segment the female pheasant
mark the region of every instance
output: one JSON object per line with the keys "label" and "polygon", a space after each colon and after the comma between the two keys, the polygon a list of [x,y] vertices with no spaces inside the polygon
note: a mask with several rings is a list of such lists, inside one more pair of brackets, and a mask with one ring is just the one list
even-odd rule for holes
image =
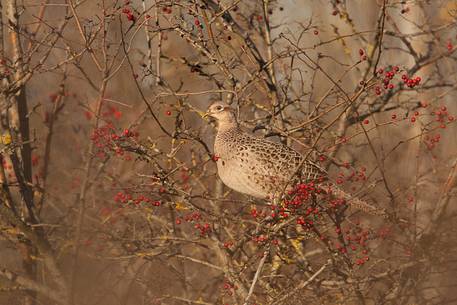
{"label": "female pheasant", "polygon": [[[281,193],[289,185],[292,178],[303,182],[327,179],[327,172],[318,165],[310,160],[305,160],[301,154],[288,146],[251,135],[240,128],[233,110],[228,104],[218,101],[210,105],[205,115],[214,118],[217,122],[217,133],[214,145],[214,153],[216,157],[218,174],[223,183],[235,191],[258,198],[273,198]],[[335,196],[343,198],[352,206],[370,214],[388,216],[385,212],[357,198],[353,197],[337,187],[333,186],[332,191]]]}

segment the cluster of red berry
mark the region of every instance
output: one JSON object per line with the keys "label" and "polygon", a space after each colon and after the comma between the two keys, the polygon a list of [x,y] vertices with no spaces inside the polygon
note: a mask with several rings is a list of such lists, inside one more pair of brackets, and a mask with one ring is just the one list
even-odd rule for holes
{"label": "cluster of red berry", "polygon": [[[341,184],[345,182],[346,181],[356,182],[361,181],[365,181],[367,180],[366,173],[366,167],[362,167],[358,170],[352,170],[349,175],[345,175],[343,172],[339,172],[336,179],[336,184]],[[348,168],[348,167],[344,165],[343,167]]]}
{"label": "cluster of red berry", "polygon": [[161,201],[146,197],[146,196],[142,195],[136,196],[138,197],[133,197],[130,193],[121,191],[119,191],[119,192],[115,194],[114,199],[115,202],[118,202],[124,204],[135,204],[133,205],[146,204],[156,206],[156,207],[161,206]]}
{"label": "cluster of red berry", "polygon": [[446,120],[449,122],[453,122],[455,120],[454,116],[453,116],[449,114],[446,106],[442,106],[437,110],[433,111],[431,114],[436,116],[435,119],[435,121],[443,124],[447,121]]}
{"label": "cluster of red berry", "polygon": [[[346,200],[341,198],[335,198],[332,194],[333,190],[331,185],[323,187],[317,182],[312,182],[308,183],[298,183],[288,194],[290,197],[282,202],[281,207],[271,206],[271,213],[260,211],[255,208],[251,209],[250,214],[254,219],[271,217],[279,222],[291,216],[296,216],[296,224],[300,225],[305,231],[312,232],[322,241],[333,247],[335,251],[348,256],[355,265],[361,266],[365,264],[369,261],[369,241],[381,238],[384,240],[389,233],[389,229],[381,229],[378,234],[362,226],[359,221],[353,221],[344,229],[341,227],[342,223],[335,223],[335,234],[329,232],[325,235],[320,232],[320,223],[328,223],[327,215],[347,204]],[[349,181],[367,180],[365,167],[360,167],[360,169],[353,170],[347,175],[340,173],[338,179]],[[273,242],[274,236],[270,236],[266,234],[258,234],[252,237],[252,240],[257,243]],[[315,198],[319,198],[318,201],[313,204]]]}
{"label": "cluster of red berry", "polygon": [[372,232],[363,229],[360,225],[360,223],[356,223],[352,229],[349,228],[345,229],[338,227],[334,230],[337,235],[338,233],[339,241],[335,243],[335,249],[341,253],[345,254],[350,251],[354,253],[357,257],[353,260],[356,265],[362,265],[366,263],[369,259],[368,255],[369,251],[367,241],[377,238]]}
{"label": "cluster of red berry", "polygon": [[193,222],[200,221],[202,217],[200,213],[198,212],[193,212],[184,216],[183,219],[187,222]]}
{"label": "cluster of red berry", "polygon": [[183,217],[180,217],[176,218],[175,222],[178,226],[179,225],[181,224],[183,220],[188,223],[194,223],[193,227],[198,231],[200,236],[202,237],[207,236],[211,233],[211,226],[208,222],[202,223],[202,215],[198,212],[193,212],[188,214]]}
{"label": "cluster of red berry", "polygon": [[[91,139],[94,143],[97,149],[96,155],[103,160],[107,155],[108,153],[113,152],[119,156],[123,156],[125,151],[120,145],[128,139],[128,138],[133,137],[137,138],[140,134],[137,132],[133,132],[127,129],[123,131],[121,135],[118,135],[114,126],[110,121],[104,125],[94,130],[91,136]],[[125,156],[126,160],[130,160],[132,158],[129,156]]]}
{"label": "cluster of red berry", "polygon": [[223,243],[223,247],[228,249],[232,247],[234,245],[233,241],[227,241]]}
{"label": "cluster of red berry", "polygon": [[134,17],[133,13],[130,8],[126,7],[125,7],[122,9],[122,13],[126,16],[128,20],[133,22],[134,20],[135,22],[135,15]]}
{"label": "cluster of red berry", "polygon": [[269,240],[269,237],[267,235],[261,234],[257,236],[252,236],[252,241],[256,242],[256,243],[260,244],[264,243]]}
{"label": "cluster of red berry", "polygon": [[[393,66],[391,70],[387,71],[382,68],[378,69],[377,74],[380,75],[384,75],[384,78],[382,80],[382,85],[385,90],[390,90],[394,88],[395,88],[395,84],[392,83],[394,76],[397,75],[400,70],[401,69],[397,66]],[[413,88],[420,84],[422,78],[418,76],[410,78],[407,74],[403,74],[401,78],[402,78],[403,82],[407,87],[412,88]],[[376,95],[380,95],[382,94],[382,90],[381,86],[377,85],[379,86],[375,86],[374,90]]]}
{"label": "cluster of red berry", "polygon": [[[391,83],[391,81],[399,69],[396,65],[391,71],[385,71],[385,76],[382,82],[384,85],[384,89],[392,89],[394,88],[394,84]],[[375,91],[376,95],[381,95],[381,86],[375,86]],[[384,73],[384,69],[383,68],[379,68],[377,72],[380,76],[381,75]]]}
{"label": "cluster of red berry", "polygon": [[122,116],[122,113],[117,107],[113,106],[108,106],[108,108],[107,110],[102,112],[102,116],[105,117],[113,117],[117,120],[120,120]]}
{"label": "cluster of red berry", "polygon": [[403,73],[402,77],[401,77],[405,85],[409,87],[409,88],[413,88],[418,85],[421,81],[421,77],[417,76],[414,78],[409,78],[408,75],[404,74]]}
{"label": "cluster of red berry", "polygon": [[431,150],[437,146],[441,139],[441,135],[439,133],[433,136],[426,135],[424,139],[424,142],[428,149]]}

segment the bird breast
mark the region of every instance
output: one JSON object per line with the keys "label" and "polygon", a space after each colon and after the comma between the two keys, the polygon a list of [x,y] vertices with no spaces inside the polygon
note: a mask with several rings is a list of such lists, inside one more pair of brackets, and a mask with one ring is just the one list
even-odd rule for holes
{"label": "bird breast", "polygon": [[274,166],[274,162],[267,160],[258,152],[245,142],[246,139],[241,138],[234,141],[228,141],[223,135],[216,138],[215,147],[215,153],[218,157],[217,164],[218,174],[220,178],[225,185],[238,192],[258,198],[266,198],[272,195],[282,183],[277,175],[277,171]]}

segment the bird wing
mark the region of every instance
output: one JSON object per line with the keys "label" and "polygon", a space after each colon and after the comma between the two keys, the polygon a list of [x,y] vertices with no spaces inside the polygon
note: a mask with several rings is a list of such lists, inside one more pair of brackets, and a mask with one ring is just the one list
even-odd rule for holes
{"label": "bird wing", "polygon": [[260,138],[254,137],[250,137],[249,153],[255,156],[251,159],[256,161],[256,166],[255,166],[257,174],[269,179],[275,183],[286,183],[296,172],[298,167],[301,165],[301,169],[298,174],[303,180],[312,180],[317,179],[326,175],[326,171],[318,165],[310,160],[305,160],[303,163],[303,156],[295,150],[285,145]]}

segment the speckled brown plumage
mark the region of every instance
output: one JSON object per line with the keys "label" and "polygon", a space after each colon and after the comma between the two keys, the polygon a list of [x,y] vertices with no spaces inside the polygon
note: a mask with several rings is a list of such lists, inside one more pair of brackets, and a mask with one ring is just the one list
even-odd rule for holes
{"label": "speckled brown plumage", "polygon": [[[273,196],[282,191],[287,182],[294,174],[296,170],[303,160],[302,155],[294,150],[284,145],[255,137],[243,131],[238,126],[230,128],[225,128],[219,131],[216,137],[214,148],[215,153],[218,157],[217,165],[220,178],[226,185],[239,192],[260,198],[265,198]],[[317,179],[326,175],[324,170],[314,163],[310,161],[305,161],[300,172],[302,179],[306,181]]]}
{"label": "speckled brown plumage", "polygon": [[[282,192],[297,171],[298,167],[302,166],[294,178],[303,182],[320,179],[327,179],[327,172],[318,165],[310,160],[304,160],[302,155],[290,147],[261,138],[256,137],[242,130],[237,123],[234,112],[226,103],[216,102],[209,107],[207,114],[217,120],[218,124],[214,148],[214,152],[217,157],[217,163],[218,175],[225,185],[238,192],[260,198],[273,198]],[[385,215],[385,212],[374,207],[357,198],[352,197],[340,189],[333,186],[333,192],[336,196],[346,199],[352,206],[371,214]]]}

